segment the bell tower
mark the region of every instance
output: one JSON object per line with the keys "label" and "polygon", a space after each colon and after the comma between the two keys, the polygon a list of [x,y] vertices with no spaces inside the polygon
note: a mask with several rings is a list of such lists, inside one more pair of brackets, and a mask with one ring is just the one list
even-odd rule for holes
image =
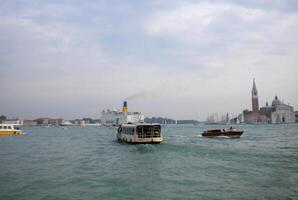
{"label": "bell tower", "polygon": [[258,112],[259,110],[258,95],[258,93],[255,82],[255,77],[253,80],[252,96],[252,111],[254,112]]}

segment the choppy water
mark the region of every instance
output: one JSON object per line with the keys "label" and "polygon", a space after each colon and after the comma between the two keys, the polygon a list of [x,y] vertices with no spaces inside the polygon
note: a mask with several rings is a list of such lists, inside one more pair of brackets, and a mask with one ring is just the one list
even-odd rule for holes
{"label": "choppy water", "polygon": [[245,131],[241,139],[231,139],[223,138],[213,139],[203,138],[198,135],[204,129],[211,128],[206,126],[171,126],[163,128],[164,136],[164,143],[156,145],[132,145],[120,144],[115,141],[116,129],[101,127],[70,127],[66,129],[59,127],[46,128],[42,127],[24,127],[25,135],[19,136],[0,136],[0,199],[6,200],[31,199],[53,200],[66,199],[115,199],[119,200],[132,199],[271,199],[298,199],[298,124],[289,124],[287,125],[243,125],[238,127]]}

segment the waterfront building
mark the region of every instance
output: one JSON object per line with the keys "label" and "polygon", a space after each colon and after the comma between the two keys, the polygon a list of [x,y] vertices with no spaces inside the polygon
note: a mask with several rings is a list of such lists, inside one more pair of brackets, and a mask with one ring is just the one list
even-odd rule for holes
{"label": "waterfront building", "polygon": [[[86,121],[82,119],[77,119],[73,120],[70,120],[70,122],[74,125],[85,125],[86,123]],[[87,122],[87,124],[88,124],[88,123]]]}
{"label": "waterfront building", "polygon": [[36,126],[37,124],[38,123],[34,120],[23,120],[23,125],[26,126]]}
{"label": "waterfront building", "polygon": [[46,126],[50,125],[49,124],[49,118],[40,118],[35,120],[37,123],[37,125]]}
{"label": "waterfront building", "polygon": [[271,108],[272,106],[271,113],[271,123],[294,123],[295,121],[295,114],[294,109],[292,106],[288,105],[285,104],[280,101],[276,95],[275,98],[272,102]]}
{"label": "waterfront building", "polygon": [[64,123],[64,119],[60,118],[58,120],[58,125],[63,124]]}
{"label": "waterfront building", "polygon": [[128,109],[127,103],[128,102],[124,101],[122,111],[118,110],[103,110],[101,113],[101,121],[103,125],[108,126],[117,126],[126,123],[136,123],[140,122],[143,123],[144,121],[144,116],[142,113],[138,112],[129,112]]}
{"label": "waterfront building", "polygon": [[267,101],[265,106],[259,109],[258,94],[255,82],[255,78],[253,81],[252,96],[252,111],[246,110],[243,111],[243,122],[246,123],[294,123],[295,121],[295,115],[294,108],[281,102],[276,95],[271,104],[271,106],[270,107]]}
{"label": "waterfront building", "polygon": [[7,120],[2,120],[1,123],[3,124],[18,125],[23,125],[23,120],[15,119],[5,119]]}
{"label": "waterfront building", "polygon": [[54,126],[58,126],[59,124],[59,123],[58,119],[49,119],[48,122],[48,124]]}

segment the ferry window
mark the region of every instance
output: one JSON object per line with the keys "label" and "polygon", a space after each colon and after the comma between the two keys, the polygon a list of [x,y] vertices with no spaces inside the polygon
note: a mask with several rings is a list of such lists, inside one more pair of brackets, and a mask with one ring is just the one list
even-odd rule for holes
{"label": "ferry window", "polygon": [[7,129],[7,126],[4,126],[4,129]]}
{"label": "ferry window", "polygon": [[125,127],[124,129],[123,127],[123,133],[125,134],[132,135],[133,133],[133,129],[129,127]]}
{"label": "ferry window", "polygon": [[143,128],[144,134],[148,134],[149,132],[149,130],[147,126],[144,126]]}
{"label": "ferry window", "polygon": [[151,134],[153,131],[153,127],[151,126],[144,126],[144,133],[147,134]]}
{"label": "ferry window", "polygon": [[2,126],[0,126],[0,129],[2,129]]}
{"label": "ferry window", "polygon": [[141,126],[137,126],[136,129],[138,136],[138,138],[144,138],[143,131],[143,127]]}
{"label": "ferry window", "polygon": [[12,129],[11,126],[8,126],[8,129]]}
{"label": "ferry window", "polygon": [[160,133],[160,131],[161,127],[159,126],[154,126],[154,133]]}
{"label": "ferry window", "polygon": [[137,132],[138,134],[142,134],[143,130],[142,131],[142,126],[138,126],[137,128]]}

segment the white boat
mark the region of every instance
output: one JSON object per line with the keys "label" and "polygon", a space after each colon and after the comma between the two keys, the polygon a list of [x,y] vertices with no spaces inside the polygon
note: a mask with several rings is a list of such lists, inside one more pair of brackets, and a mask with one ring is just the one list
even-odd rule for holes
{"label": "white boat", "polygon": [[74,124],[68,121],[66,121],[62,123],[61,122],[60,126],[74,126]]}
{"label": "white boat", "polygon": [[150,144],[157,143],[161,143],[163,140],[163,136],[161,130],[161,125],[156,123],[152,124],[146,123],[138,123],[134,124],[124,124],[120,125],[117,131],[117,140],[121,142],[125,142],[131,144],[141,144],[152,143]]}
{"label": "white boat", "polygon": [[20,131],[18,125],[14,124],[0,124],[0,135],[18,135],[22,134],[22,133],[21,129]]}

